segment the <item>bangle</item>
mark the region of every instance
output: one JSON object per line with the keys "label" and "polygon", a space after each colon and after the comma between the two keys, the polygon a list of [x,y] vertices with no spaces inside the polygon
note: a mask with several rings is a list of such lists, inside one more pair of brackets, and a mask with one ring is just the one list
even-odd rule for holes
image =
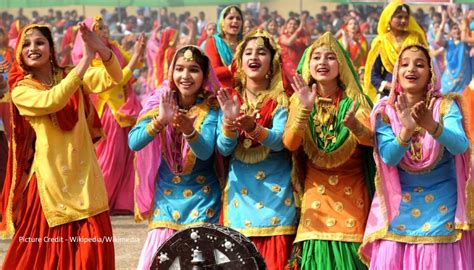
{"label": "bangle", "polygon": [[437,124],[433,132],[429,134],[433,135],[436,134],[438,130],[440,125],[438,121]]}
{"label": "bangle", "polygon": [[111,61],[112,63],[113,56],[113,52],[110,50],[109,49],[110,54],[109,58],[107,60],[103,60],[102,58],[102,63],[106,66],[110,65]]}
{"label": "bangle", "polygon": [[196,133],[196,129],[192,129],[194,130],[189,134],[187,134],[183,133],[183,136],[185,139],[189,139],[193,137]]}
{"label": "bangle", "polygon": [[409,146],[410,140],[406,141],[402,140],[402,138],[400,136],[400,134],[396,136],[397,142],[401,145],[399,146],[405,147],[405,148]]}
{"label": "bangle", "polygon": [[432,134],[431,132],[431,136],[436,139],[437,138],[441,135],[443,130],[443,126],[438,122],[436,127],[434,131],[433,132]]}

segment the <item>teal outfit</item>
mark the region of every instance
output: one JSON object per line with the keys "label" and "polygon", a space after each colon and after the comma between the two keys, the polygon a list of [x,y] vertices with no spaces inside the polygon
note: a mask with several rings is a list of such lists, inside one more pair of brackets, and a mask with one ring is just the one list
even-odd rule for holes
{"label": "teal outfit", "polygon": [[[454,102],[449,111],[443,118],[444,127],[441,135],[437,138],[437,142],[444,146],[442,156],[432,169],[422,174],[413,174],[398,166],[402,195],[399,211],[399,215],[394,218],[390,224],[388,234],[407,237],[422,238],[455,237],[454,223],[457,201],[457,188],[455,155],[464,152],[468,146],[468,140],[463,130],[461,112]],[[385,163],[392,166],[399,164],[409,147],[403,147],[398,143],[390,125],[382,121],[379,115],[376,124],[376,134],[380,156]]]}
{"label": "teal outfit", "polygon": [[237,137],[227,137],[222,131],[222,124],[223,114],[220,112],[217,131],[217,149],[223,156],[231,156],[229,172],[223,200],[224,214],[224,225],[236,230],[247,236],[262,236],[291,235],[296,233],[296,208],[291,181],[292,163],[290,153],[283,148],[282,137],[288,116],[287,108],[278,107],[274,113],[271,127],[266,129],[269,134],[260,144],[269,149],[268,154],[264,160],[256,162],[245,162],[239,159],[235,152],[240,143]]}
{"label": "teal outfit", "polygon": [[441,81],[441,92],[444,94],[453,93],[462,93],[467,85],[469,84],[472,78],[472,72],[471,59],[469,56],[469,46],[465,42],[461,42],[457,43],[451,39],[446,42],[446,68],[442,76]]}
{"label": "teal outfit", "polygon": [[[196,157],[196,161],[190,173],[181,175],[177,175],[173,174],[164,158],[161,158],[159,169],[156,175],[154,199],[152,212],[150,216],[149,225],[150,229],[159,227],[179,230],[190,225],[204,223],[217,223],[219,218],[221,193],[217,177],[214,171],[214,161],[213,156],[216,134],[215,130],[218,113],[216,109],[211,108],[208,113],[201,126],[201,130],[196,140],[190,143],[190,149]],[[131,131],[129,135],[129,145],[132,150],[138,151],[157,138],[149,135],[146,130],[146,126],[150,123],[151,119],[147,118],[139,122]],[[169,144],[172,142],[164,142],[163,143]]]}

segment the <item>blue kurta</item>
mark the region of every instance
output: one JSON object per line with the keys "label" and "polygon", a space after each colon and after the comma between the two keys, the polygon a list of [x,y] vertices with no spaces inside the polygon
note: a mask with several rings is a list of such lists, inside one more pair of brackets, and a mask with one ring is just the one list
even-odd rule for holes
{"label": "blue kurta", "polygon": [[[167,228],[179,230],[190,225],[194,225],[202,223],[217,223],[219,218],[221,203],[220,204],[221,194],[220,187],[214,169],[214,162],[212,156],[214,149],[216,135],[215,131],[218,112],[214,109],[210,109],[206,117],[201,126],[201,131],[197,139],[190,144],[191,150],[197,158],[194,166],[192,170],[189,174],[178,176],[173,174],[164,158],[161,159],[161,163],[156,178],[153,211],[149,221],[149,228]],[[140,150],[154,139],[160,139],[152,137],[146,132],[146,127],[152,120],[148,118],[141,121],[132,129],[129,135],[129,144],[132,149],[136,151]]]}
{"label": "blue kurta", "polygon": [[471,59],[469,55],[469,47],[467,43],[463,42],[456,42],[451,39],[446,42],[446,68],[443,74],[441,79],[442,89],[442,94],[447,94],[452,92],[457,93],[462,93],[467,85],[469,84],[472,78],[472,74]]}
{"label": "blue kurta", "polygon": [[272,121],[272,127],[268,129],[268,135],[260,144],[271,149],[266,159],[254,164],[249,164],[237,159],[234,151],[238,143],[238,137],[232,138],[228,137],[222,133],[222,122],[223,114],[219,114],[217,145],[219,152],[226,156],[231,155],[229,173],[223,201],[224,213],[224,224],[248,236],[266,236],[296,234],[296,209],[291,180],[292,161],[290,153],[283,148],[282,137],[288,114],[287,109],[279,108],[274,115]]}
{"label": "blue kurta", "polygon": [[441,135],[436,139],[439,144],[443,145],[442,151],[444,151],[441,158],[431,170],[421,174],[414,174],[406,171],[398,165],[409,147],[403,147],[398,143],[390,125],[382,121],[379,114],[376,125],[376,137],[381,158],[387,164],[398,168],[402,193],[402,198],[399,209],[399,213],[390,224],[388,234],[410,237],[415,243],[419,239],[425,239],[425,242],[430,242],[429,238],[449,237],[455,235],[454,220],[457,202],[457,191],[456,168],[454,155],[462,153],[468,148],[468,141],[462,126],[462,116],[457,105],[454,102],[449,111],[443,118],[444,129]]}

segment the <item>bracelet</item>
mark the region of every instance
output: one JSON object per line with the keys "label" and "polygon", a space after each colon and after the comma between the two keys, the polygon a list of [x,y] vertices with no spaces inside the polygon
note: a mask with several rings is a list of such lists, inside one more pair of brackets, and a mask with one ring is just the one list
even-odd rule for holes
{"label": "bracelet", "polygon": [[164,126],[162,125],[160,125],[158,129],[155,128],[152,122],[150,122],[146,127],[146,131],[149,136],[154,137],[162,130]]}
{"label": "bracelet", "polygon": [[432,134],[431,134],[434,139],[435,137],[435,139],[439,137],[440,136],[441,136],[443,130],[443,126],[438,122],[436,127]]}
{"label": "bracelet", "polygon": [[109,49],[110,54],[109,58],[107,60],[103,60],[102,58],[102,63],[106,66],[111,65],[109,64],[113,61],[111,61],[113,58],[113,52],[110,50]]}
{"label": "bracelet", "polygon": [[196,129],[192,129],[194,130],[189,134],[187,134],[183,133],[183,137],[186,139],[190,139],[191,138],[195,135],[196,135]]}
{"label": "bracelet", "polygon": [[440,124],[439,123],[438,121],[434,131],[431,133],[430,133],[432,136],[438,132]]}
{"label": "bracelet", "polygon": [[396,139],[400,146],[405,147],[405,148],[409,146],[410,140],[406,141],[403,141],[400,136],[400,134],[396,136]]}

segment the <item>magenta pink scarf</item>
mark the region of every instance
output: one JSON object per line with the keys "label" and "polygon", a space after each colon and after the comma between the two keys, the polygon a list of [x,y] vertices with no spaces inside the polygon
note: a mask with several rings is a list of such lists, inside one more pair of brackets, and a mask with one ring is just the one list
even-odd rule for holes
{"label": "magenta pink scarf", "polygon": [[[122,115],[133,117],[137,116],[141,109],[141,105],[133,90],[132,83],[133,80],[129,80],[126,84],[127,99],[124,104],[120,107],[119,112]],[[79,62],[83,55],[83,40],[80,33],[78,33],[75,40],[74,45],[72,52],[72,59],[74,66]],[[128,64],[119,47],[120,45],[116,41],[110,40],[106,43],[107,47],[111,49],[118,61],[122,69]],[[94,31],[93,27],[94,19],[91,16],[83,21],[90,30]],[[92,93],[91,98],[93,102],[96,100],[96,96]]]}
{"label": "magenta pink scarf", "polygon": [[[162,158],[164,158],[170,168],[175,175],[179,175],[181,172],[173,169],[179,167],[183,168],[190,146],[181,134],[175,134],[172,125],[168,125],[156,138],[141,150],[137,152],[135,161],[136,171],[135,200],[135,218],[140,220],[148,216],[153,206],[153,199],[155,191],[155,185],[156,177],[158,173]],[[150,117],[141,117],[150,111],[159,107],[159,98],[161,93],[170,88],[174,89],[174,83],[170,84],[176,59],[176,53],[169,68],[169,75],[168,80],[164,81],[160,88],[150,93],[147,97],[144,107],[139,115],[139,121]],[[208,98],[213,98],[215,93],[221,87],[211,65],[210,64],[207,73],[207,79],[203,84],[203,91],[210,92],[211,96]],[[171,145],[176,146],[178,143],[181,147],[181,151],[174,156],[171,150]]]}
{"label": "magenta pink scarf", "polygon": [[[402,195],[398,170],[396,166],[390,166],[384,163],[379,154],[376,140],[374,140],[374,158],[377,166],[376,191],[372,204],[368,219],[364,236],[363,242],[360,248],[361,255],[366,259],[371,257],[372,253],[372,242],[383,238],[386,234],[390,224],[393,220],[398,212]],[[455,224],[467,224],[471,222],[469,214],[466,210],[472,206],[467,203],[467,192],[466,187],[469,185],[472,189],[470,175],[471,171],[470,156],[469,157],[470,149],[462,154],[455,155],[456,172],[457,182],[457,204],[455,216]],[[375,106],[372,111],[371,120],[372,129],[375,130],[376,119],[383,113],[388,116],[394,134],[398,134],[402,128],[402,126],[393,105],[397,96],[402,90],[396,80],[398,68],[394,68],[393,83],[395,86],[388,97],[381,99]],[[435,165],[440,154],[441,145],[426,131],[423,141],[423,153],[427,153],[421,162],[415,162],[410,159],[411,154],[408,150],[399,165],[411,171],[421,171]],[[440,116],[440,106],[442,98],[439,93],[440,86],[435,76],[428,88],[428,94],[437,97],[436,101],[434,105],[433,118],[437,120]],[[462,106],[458,103],[459,109]]]}

